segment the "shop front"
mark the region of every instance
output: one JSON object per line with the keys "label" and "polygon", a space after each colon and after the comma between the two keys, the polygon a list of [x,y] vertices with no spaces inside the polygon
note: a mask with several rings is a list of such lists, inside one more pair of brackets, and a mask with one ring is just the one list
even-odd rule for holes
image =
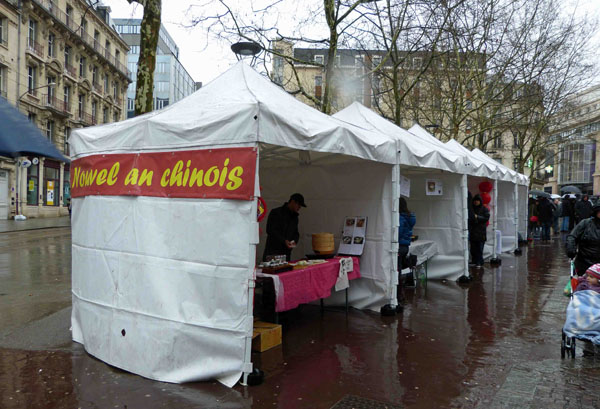
{"label": "shop front", "polygon": [[69,185],[69,165],[52,159],[29,157],[31,164],[21,176],[21,192],[25,192],[20,200],[23,215],[30,218],[47,217],[56,217],[68,215],[67,201],[70,196]]}

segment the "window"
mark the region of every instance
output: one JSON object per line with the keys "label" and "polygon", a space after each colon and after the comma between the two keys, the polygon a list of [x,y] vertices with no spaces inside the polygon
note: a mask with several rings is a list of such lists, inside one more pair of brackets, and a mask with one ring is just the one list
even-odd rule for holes
{"label": "window", "polygon": [[470,110],[471,109],[473,108],[472,100],[467,100],[466,103],[466,109]]}
{"label": "window", "polygon": [[320,100],[322,97],[322,76],[315,76],[315,85],[314,94],[316,98]]}
{"label": "window", "polygon": [[59,178],[60,172],[60,166],[58,162],[51,161],[46,158],[44,165],[44,172],[45,192],[42,192],[44,198],[45,195],[44,205],[49,206],[59,206],[59,192],[60,182]]}
{"label": "window", "polygon": [[93,66],[92,69],[92,82],[94,85],[98,84],[98,70],[97,66]]}
{"label": "window", "polygon": [[520,142],[520,134],[518,133],[513,133],[513,147],[515,148],[519,148]]}
{"label": "window", "polygon": [[83,116],[85,105],[85,98],[84,94],[79,94],[78,99],[78,118],[82,120]]}
{"label": "window", "polygon": [[167,98],[156,98],[154,102],[154,109],[161,109],[169,105],[169,99]]}
{"label": "window", "polygon": [[315,63],[322,65],[324,61],[324,56],[322,55],[315,55],[314,58]]}
{"label": "window", "polygon": [[2,15],[0,15],[0,44],[7,45],[8,43],[8,21],[6,17]]}
{"label": "window", "polygon": [[32,165],[27,168],[27,205],[38,205],[38,189],[39,169],[39,165]]}
{"label": "window", "polygon": [[168,91],[168,87],[169,83],[165,81],[159,81],[157,82],[156,83],[156,91],[159,92],[164,92]]}
{"label": "window", "polygon": [[71,28],[73,12],[73,8],[69,5],[67,5],[66,10],[66,25]]}
{"label": "window", "polygon": [[31,122],[35,124],[36,122],[36,114],[29,112],[28,115],[28,120]]}
{"label": "window", "polygon": [[108,108],[104,107],[103,110],[103,123],[108,123],[108,117],[109,119],[108,112]]}
{"label": "window", "polygon": [[99,44],[99,41],[100,33],[96,30],[94,30],[94,49],[98,50],[100,42]]}
{"label": "window", "polygon": [[130,48],[130,54],[139,54],[140,50],[140,46],[138,45],[131,45]]}
{"label": "window", "polygon": [[167,67],[168,67],[166,62],[158,62],[156,71],[159,73],[165,73],[169,71],[167,71]]}
{"label": "window", "polygon": [[118,115],[115,111],[115,113],[113,113],[113,122],[118,122]]}
{"label": "window", "polygon": [[137,62],[128,62],[128,69],[134,76],[137,71]]}
{"label": "window", "polygon": [[109,93],[109,77],[108,73],[105,73],[104,76],[104,93],[107,94]]}
{"label": "window", "polygon": [[69,46],[65,46],[64,51],[64,59],[65,67],[70,66],[71,64],[71,47]]}
{"label": "window", "polygon": [[107,40],[105,42],[105,52],[108,54],[110,54],[111,43]]}
{"label": "window", "polygon": [[86,59],[82,56],[80,56],[79,63],[79,76],[85,78]]}
{"label": "window", "polygon": [[466,120],[465,123],[465,127],[468,132],[472,129],[472,121],[470,120]]}
{"label": "window", "polygon": [[91,105],[91,109],[92,123],[95,124],[97,123],[97,101],[93,100]]}
{"label": "window", "polygon": [[28,37],[28,45],[33,48],[35,44],[37,37],[37,24],[36,20],[30,19],[29,18]]}
{"label": "window", "polygon": [[338,55],[336,55],[335,58],[335,65],[336,67],[340,67],[341,65],[341,57]]}
{"label": "window", "polygon": [[82,34],[86,33],[87,31],[87,22],[86,20],[82,18],[80,26],[81,26],[81,30]]}
{"label": "window", "polygon": [[[71,132],[71,128],[69,127],[65,127],[64,149],[64,154],[66,155],[70,155],[69,143],[68,142]],[[68,165],[65,165],[65,186],[69,180],[68,175],[66,170]]]}
{"label": "window", "polygon": [[49,33],[48,36],[48,56],[50,57],[54,57],[55,55],[55,36],[53,33]]}
{"label": "window", "polygon": [[55,85],[50,86],[50,84],[56,84],[56,77],[48,76],[47,79],[47,83],[49,86],[47,87],[47,91],[48,103],[54,105],[55,101],[54,102],[55,96]]}
{"label": "window", "polygon": [[116,81],[114,81],[112,82],[113,92],[113,99],[117,100],[118,90],[118,85]]}
{"label": "window", "polygon": [[494,148],[498,149],[502,148],[502,136],[501,132],[497,131],[498,132],[494,132],[493,147]]}
{"label": "window", "polygon": [[119,50],[115,50],[115,61],[118,65],[120,61],[120,52]]}
{"label": "window", "polygon": [[413,68],[416,69],[420,69],[422,65],[422,58],[420,57],[413,57]]}
{"label": "window", "polygon": [[373,68],[375,68],[381,64],[382,58],[381,56],[373,56],[372,62]]}
{"label": "window", "polygon": [[37,82],[37,68],[34,66],[28,66],[28,92],[33,95],[35,95],[36,91],[35,90]]}
{"label": "window", "polygon": [[70,91],[70,86],[64,86],[63,89],[63,95],[64,101],[65,111],[70,112],[70,95],[71,89]]}
{"label": "window", "polygon": [[54,121],[50,120],[47,120],[46,127],[46,136],[48,139],[48,140],[52,142],[53,141],[54,131],[54,125],[55,127]]}
{"label": "window", "polygon": [[518,158],[514,158],[513,161],[513,169],[517,171],[519,171],[519,160]]}

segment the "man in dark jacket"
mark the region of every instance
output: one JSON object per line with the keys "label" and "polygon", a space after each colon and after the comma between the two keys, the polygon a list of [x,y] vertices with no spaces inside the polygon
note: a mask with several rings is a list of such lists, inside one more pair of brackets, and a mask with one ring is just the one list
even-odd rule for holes
{"label": "man in dark jacket", "polygon": [[296,245],[299,239],[298,222],[298,214],[301,207],[306,207],[303,196],[299,193],[295,193],[290,196],[289,202],[284,203],[281,207],[273,209],[269,214],[267,221],[267,239],[265,249],[263,255],[263,261],[266,261],[267,256],[285,255],[288,262],[290,259],[292,250]]}
{"label": "man in dark jacket", "polygon": [[576,224],[585,219],[590,218],[592,210],[592,205],[589,199],[589,195],[584,195],[582,199],[576,203],[575,208],[575,216]]}
{"label": "man in dark jacket", "polygon": [[482,267],[484,262],[483,257],[483,250],[485,242],[487,238],[486,231],[490,215],[489,211],[482,203],[481,197],[478,194],[473,197],[472,204],[472,212],[469,212],[469,218],[468,223],[471,254],[472,263],[478,268]]}
{"label": "man in dark jacket", "polygon": [[539,217],[538,215],[539,221],[542,227],[542,235],[541,239],[544,241],[550,240],[550,228],[552,224],[553,218],[553,212],[554,208],[550,202],[547,198],[542,197],[539,201],[538,211]]}
{"label": "man in dark jacket", "polygon": [[578,275],[583,275],[590,266],[600,262],[600,203],[592,208],[591,217],[581,221],[571,232],[567,237],[566,248],[568,258],[575,258],[575,268]]}

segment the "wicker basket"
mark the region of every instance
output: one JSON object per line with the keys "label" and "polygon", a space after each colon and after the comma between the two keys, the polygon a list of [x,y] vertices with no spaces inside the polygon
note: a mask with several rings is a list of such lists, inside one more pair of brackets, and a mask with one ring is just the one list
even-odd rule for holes
{"label": "wicker basket", "polygon": [[316,233],[312,235],[312,245],[313,251],[317,254],[332,254],[335,250],[335,246],[334,237],[332,233]]}

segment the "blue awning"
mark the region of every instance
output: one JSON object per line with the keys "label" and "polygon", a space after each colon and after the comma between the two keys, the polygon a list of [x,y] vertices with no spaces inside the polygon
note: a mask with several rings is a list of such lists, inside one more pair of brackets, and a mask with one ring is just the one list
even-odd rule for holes
{"label": "blue awning", "polygon": [[33,155],[57,159],[64,162],[70,162],[60,152],[42,133],[32,122],[15,107],[2,97],[0,97],[0,156],[14,157]]}

